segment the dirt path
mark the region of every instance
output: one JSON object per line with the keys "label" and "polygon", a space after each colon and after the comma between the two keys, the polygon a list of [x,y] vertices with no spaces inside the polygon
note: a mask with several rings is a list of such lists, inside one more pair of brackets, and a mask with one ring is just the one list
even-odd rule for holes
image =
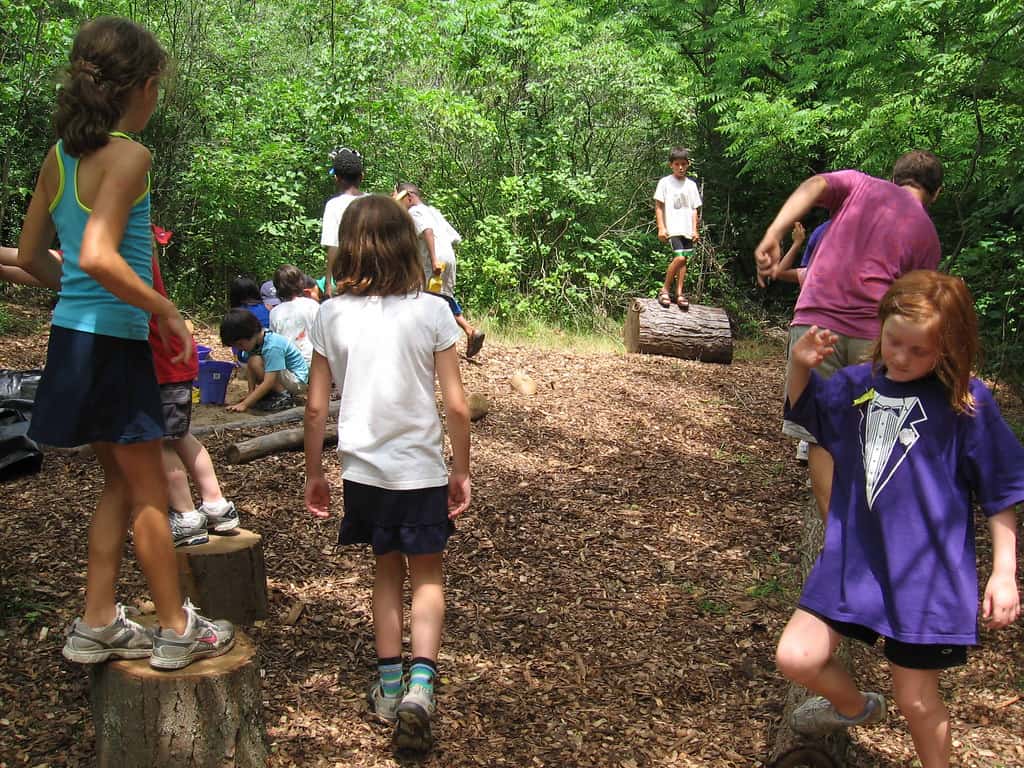
{"label": "dirt path", "polygon": [[[785,686],[772,666],[773,646],[799,591],[792,574],[805,476],[777,431],[782,350],[763,360],[720,366],[638,356],[590,354],[500,346],[489,342],[481,357],[463,366],[468,391],[488,396],[492,412],[473,427],[474,505],[452,542],[447,563],[448,616],[441,661],[439,746],[427,766],[652,766],[756,767],[764,757]],[[261,433],[257,428],[207,440],[226,491],[242,511],[243,525],[264,535],[272,617],[251,630],[260,650],[271,766],[392,766],[387,732],[367,717],[363,699],[374,665],[370,612],[371,558],[367,552],[333,547],[339,518],[318,522],[302,510],[302,454],[283,454],[238,467],[220,461],[227,440]],[[60,659],[63,628],[80,608],[86,553],[86,524],[100,481],[94,460],[49,455],[42,474],[4,485],[5,513],[0,519],[0,766],[92,766],[94,758],[85,673]],[[1019,625],[990,636],[967,667],[946,676],[961,766],[1024,766],[1024,633]],[[849,767],[908,765],[913,754],[904,721],[896,714],[887,726],[857,733]],[[0,367],[25,368],[40,362],[45,335],[5,338]],[[124,568],[123,600],[134,602],[146,598],[137,568],[131,559]],[[507,381],[515,371],[526,371],[540,386],[533,398],[514,394]],[[868,654],[861,673],[867,684],[889,689],[878,656]],[[306,607],[295,627],[281,621],[297,600]]]}

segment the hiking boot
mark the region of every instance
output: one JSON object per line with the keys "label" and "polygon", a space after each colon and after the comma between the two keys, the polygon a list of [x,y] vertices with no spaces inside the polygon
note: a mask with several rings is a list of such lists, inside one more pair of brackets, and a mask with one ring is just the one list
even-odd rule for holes
{"label": "hiking boot", "polygon": [[467,359],[471,358],[480,352],[483,346],[485,338],[485,333],[481,331],[475,331],[469,338],[467,341],[467,348],[466,355]]}
{"label": "hiking boot", "polygon": [[221,655],[229,651],[233,645],[235,632],[233,625],[225,620],[211,621],[201,615],[187,598],[183,607],[187,616],[187,623],[184,633],[180,634],[168,628],[160,627],[154,632],[150,664],[152,668],[168,670],[180,669],[199,659]]}
{"label": "hiking boot", "polygon": [[109,659],[136,659],[150,656],[153,644],[153,637],[149,630],[126,616],[126,608],[118,602],[114,621],[105,627],[95,629],[88,626],[79,618],[75,619],[66,632],[66,641],[61,653],[68,661],[86,664],[100,663]]}
{"label": "hiking boot", "polygon": [[415,684],[409,686],[397,709],[397,726],[393,739],[394,750],[401,752],[407,751],[419,753],[427,753],[433,745],[433,738],[431,730],[431,718],[437,709],[433,692],[424,686]]}
{"label": "hiking boot", "polygon": [[287,391],[283,391],[269,394],[252,406],[254,409],[265,412],[275,412],[294,407],[295,403],[294,395]]}
{"label": "hiking boot", "polygon": [[223,533],[234,529],[238,527],[240,523],[239,516],[233,503],[227,500],[222,507],[212,507],[204,502],[198,511],[206,516],[206,526],[207,530],[217,533]]}
{"label": "hiking boot", "polygon": [[178,547],[202,544],[208,542],[206,515],[199,511],[194,510],[186,513],[182,513],[172,509],[169,513],[171,532],[174,546]]}
{"label": "hiking boot", "polygon": [[884,720],[886,713],[886,701],[883,695],[872,692],[864,692],[867,702],[864,713],[852,718],[848,718],[838,713],[827,699],[819,696],[810,698],[794,710],[790,717],[790,724],[795,732],[804,736],[816,736],[847,727],[876,723]]}
{"label": "hiking boot", "polygon": [[402,699],[401,694],[397,696],[391,697],[385,696],[383,692],[381,683],[378,678],[371,685],[367,694],[367,699],[370,712],[386,722],[393,723],[397,721],[397,711]]}

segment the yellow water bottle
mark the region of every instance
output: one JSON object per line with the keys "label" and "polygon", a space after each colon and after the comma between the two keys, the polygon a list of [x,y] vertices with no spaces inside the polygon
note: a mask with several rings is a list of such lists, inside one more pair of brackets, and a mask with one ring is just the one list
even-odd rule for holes
{"label": "yellow water bottle", "polygon": [[447,264],[443,262],[441,264],[441,274],[432,275],[428,281],[427,290],[433,293],[440,293],[442,286],[442,276]]}

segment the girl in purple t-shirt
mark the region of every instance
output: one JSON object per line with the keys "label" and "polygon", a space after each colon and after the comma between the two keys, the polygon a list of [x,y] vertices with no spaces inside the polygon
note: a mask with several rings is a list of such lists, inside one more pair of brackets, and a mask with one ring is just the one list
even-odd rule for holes
{"label": "girl in purple t-shirt", "polygon": [[835,470],[823,549],[808,577],[798,607],[778,643],[777,664],[785,676],[818,694],[793,711],[791,725],[805,736],[884,719],[886,706],[883,694],[861,692],[833,653],[844,635],[872,644],[882,635],[892,675],[894,700],[906,717],[922,768],[948,768],[951,749],[950,719],[939,692],[939,671],[965,663],[967,646],[978,644],[978,589],[972,508],[976,503],[989,520],[994,564],[981,601],[982,620],[990,628],[1004,627],[1020,617],[1020,601],[1016,580],[1016,531],[1014,506],[1024,501],[1024,449],[1003,420],[989,390],[969,374],[978,348],[977,321],[970,292],[959,278],[923,270],[909,273],[894,282],[880,304],[881,333],[870,363],[845,368],[826,381],[811,372],[832,350],[836,335],[815,326],[792,347],[786,416],[808,429],[835,458]]}

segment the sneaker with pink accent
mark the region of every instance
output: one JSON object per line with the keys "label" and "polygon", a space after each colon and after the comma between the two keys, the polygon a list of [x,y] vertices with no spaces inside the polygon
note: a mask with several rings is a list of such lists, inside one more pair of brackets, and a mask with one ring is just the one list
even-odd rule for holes
{"label": "sneaker with pink accent", "polygon": [[180,634],[168,628],[160,627],[154,632],[152,652],[149,663],[153,668],[167,670],[180,669],[199,659],[222,655],[230,650],[233,645],[235,631],[233,625],[225,620],[211,621],[201,615],[187,598],[183,607],[187,615],[187,623],[184,633]]}

